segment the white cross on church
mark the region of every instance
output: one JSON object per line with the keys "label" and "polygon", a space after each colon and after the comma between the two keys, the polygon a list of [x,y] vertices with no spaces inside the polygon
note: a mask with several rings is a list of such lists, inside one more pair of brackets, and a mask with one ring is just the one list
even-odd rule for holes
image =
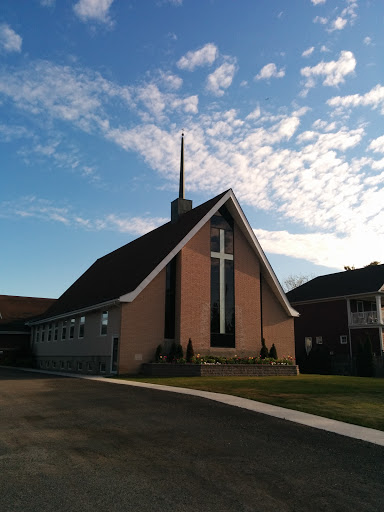
{"label": "white cross on church", "polygon": [[225,230],[220,228],[219,232],[220,236],[220,252],[211,252],[211,257],[219,259],[220,265],[219,264],[220,286],[220,333],[225,335],[225,260],[233,260],[233,254],[229,254],[225,253]]}

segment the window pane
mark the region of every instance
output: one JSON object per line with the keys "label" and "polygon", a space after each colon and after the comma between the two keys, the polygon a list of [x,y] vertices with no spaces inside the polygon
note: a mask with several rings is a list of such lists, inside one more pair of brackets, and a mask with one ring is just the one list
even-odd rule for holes
{"label": "window pane", "polygon": [[220,267],[218,258],[211,258],[211,333],[220,333]]}
{"label": "window pane", "polygon": [[233,231],[225,231],[225,253],[229,254],[233,254]]}
{"label": "window pane", "polygon": [[225,333],[230,334],[234,333],[235,327],[235,319],[234,296],[234,270],[233,261],[226,260],[225,263]]}
{"label": "window pane", "polygon": [[214,252],[220,252],[220,233],[219,229],[215,227],[211,227],[211,251]]}

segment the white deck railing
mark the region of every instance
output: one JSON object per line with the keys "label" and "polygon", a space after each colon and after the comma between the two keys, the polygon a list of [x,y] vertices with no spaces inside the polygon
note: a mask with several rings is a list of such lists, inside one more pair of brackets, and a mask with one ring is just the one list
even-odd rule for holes
{"label": "white deck railing", "polygon": [[376,311],[368,311],[364,312],[361,312],[351,313],[351,324],[354,325],[358,325],[377,324],[378,322],[378,316]]}

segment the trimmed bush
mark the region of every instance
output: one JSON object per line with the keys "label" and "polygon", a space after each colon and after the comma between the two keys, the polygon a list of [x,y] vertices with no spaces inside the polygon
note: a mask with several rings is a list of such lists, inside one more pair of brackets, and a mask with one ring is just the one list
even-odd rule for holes
{"label": "trimmed bush", "polygon": [[155,356],[155,362],[159,362],[160,358],[161,354],[162,356],[163,348],[161,344],[159,344],[156,349]]}
{"label": "trimmed bush", "polygon": [[179,343],[177,344],[176,345],[175,358],[176,360],[183,359],[184,355],[183,349],[181,344]]}
{"label": "trimmed bush", "polygon": [[267,348],[265,344],[265,340],[266,339],[262,338],[262,346],[260,352],[260,358],[263,359],[268,358],[269,354],[268,348]]}
{"label": "trimmed bush", "polygon": [[275,345],[273,344],[269,352],[269,358],[276,359],[278,359],[277,352]]}
{"label": "trimmed bush", "polygon": [[189,339],[186,352],[186,359],[187,363],[192,363],[192,360],[194,356],[194,350],[192,344],[191,338],[189,338]]}

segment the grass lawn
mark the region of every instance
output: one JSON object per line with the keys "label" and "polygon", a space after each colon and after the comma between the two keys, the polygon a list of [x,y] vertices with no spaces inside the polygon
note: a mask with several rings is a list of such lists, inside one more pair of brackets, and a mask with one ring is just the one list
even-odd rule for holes
{"label": "grass lawn", "polygon": [[340,376],[300,375],[296,377],[188,377],[176,378],[147,377],[127,378],[130,380],[202,390],[233,395],[330,418],[384,431],[384,379]]}

